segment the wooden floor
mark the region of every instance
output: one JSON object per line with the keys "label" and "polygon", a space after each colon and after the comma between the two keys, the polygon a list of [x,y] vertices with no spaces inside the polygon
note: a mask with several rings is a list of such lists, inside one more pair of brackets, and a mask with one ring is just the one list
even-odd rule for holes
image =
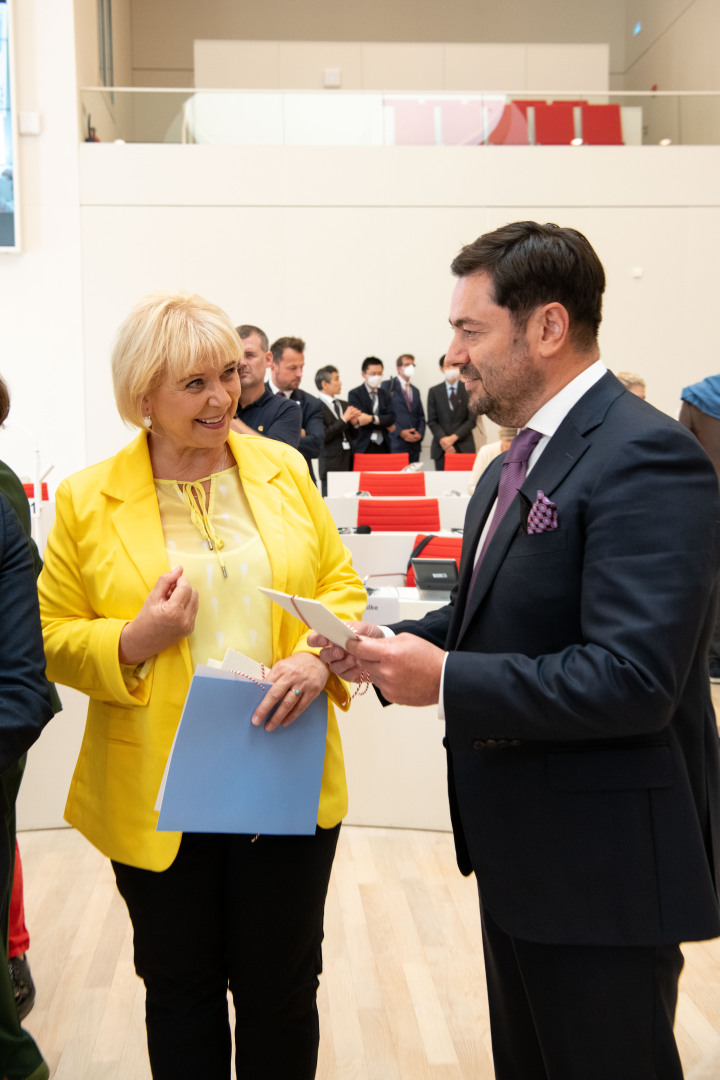
{"label": "wooden floor", "polygon": [[[319,998],[322,1034],[318,1077],[324,1080],[489,1080],[493,1075],[475,884],[458,873],[450,834],[346,826],[342,833],[326,911],[325,968]],[[72,829],[21,833],[27,918],[32,940],[29,956],[37,988],[37,1004],[25,1023],[37,1040],[57,1080],[150,1080],[145,1043],[143,990],[132,967],[130,923],[116,890],[109,863]],[[720,1075],[720,942],[687,945],[676,1029],[688,1080],[716,1080]]]}

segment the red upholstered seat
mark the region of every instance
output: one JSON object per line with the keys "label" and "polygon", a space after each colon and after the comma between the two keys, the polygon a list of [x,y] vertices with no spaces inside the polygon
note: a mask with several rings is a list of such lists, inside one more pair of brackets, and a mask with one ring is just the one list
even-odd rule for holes
{"label": "red upholstered seat", "polygon": [[574,117],[574,105],[569,102],[554,102],[550,104],[543,102],[537,102],[534,109],[535,119],[535,143],[542,145],[569,145],[575,136]]}
{"label": "red upholstered seat", "polygon": [[[459,567],[462,545],[462,537],[433,536],[416,558],[454,558]],[[409,567],[406,582],[407,586],[415,586],[415,577],[413,567]],[[424,539],[424,534],[420,534],[415,537],[413,549]]]}
{"label": "red upholstered seat", "polygon": [[373,499],[359,499],[357,525],[370,525],[372,531],[410,531],[423,530],[427,532],[438,531],[440,527],[439,505],[437,499]]}
{"label": "red upholstered seat", "polygon": [[504,106],[502,113],[497,123],[489,133],[487,141],[492,145],[528,145],[528,140],[526,106],[519,107],[512,103]]}
{"label": "red upholstered seat", "polygon": [[476,455],[472,453],[458,453],[454,454],[445,454],[445,471],[471,471],[475,461]]}
{"label": "red upholstered seat", "polygon": [[353,471],[400,471],[409,464],[409,455],[406,451],[401,453],[371,454],[356,453],[354,457]]}
{"label": "red upholstered seat", "polygon": [[582,124],[582,137],[585,144],[596,145],[623,145],[620,104],[605,104],[597,105],[585,104],[581,106]]}
{"label": "red upholstered seat", "polygon": [[361,472],[359,483],[359,490],[368,492],[374,496],[425,496],[425,477],[423,473],[388,473]]}

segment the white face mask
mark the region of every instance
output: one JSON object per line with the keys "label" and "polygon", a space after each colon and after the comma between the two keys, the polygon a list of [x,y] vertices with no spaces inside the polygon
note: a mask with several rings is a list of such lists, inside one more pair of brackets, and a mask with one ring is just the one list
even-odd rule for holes
{"label": "white face mask", "polygon": [[402,373],[405,378],[409,380],[413,374],[415,369],[414,364],[409,364],[401,369]]}
{"label": "white face mask", "polygon": [[445,372],[445,381],[450,384],[453,384],[457,382],[459,378],[459,373],[458,369],[450,369]]}
{"label": "white face mask", "polygon": [[375,389],[379,387],[382,381],[383,375],[372,375],[367,378],[367,383],[370,388]]}

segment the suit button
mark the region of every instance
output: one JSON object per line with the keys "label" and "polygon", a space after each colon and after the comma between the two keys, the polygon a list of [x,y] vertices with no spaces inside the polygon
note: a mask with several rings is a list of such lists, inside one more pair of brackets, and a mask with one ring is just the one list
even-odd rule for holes
{"label": "suit button", "polygon": [[485,744],[488,749],[495,749],[499,745],[497,740],[492,738],[487,739]]}
{"label": "suit button", "polygon": [[480,739],[474,740],[472,745],[474,750],[483,750],[485,747],[485,741]]}

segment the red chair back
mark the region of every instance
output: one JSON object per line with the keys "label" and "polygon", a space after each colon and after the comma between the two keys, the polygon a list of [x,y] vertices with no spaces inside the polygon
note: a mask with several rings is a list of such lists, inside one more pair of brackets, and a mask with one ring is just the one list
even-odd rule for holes
{"label": "red chair back", "polygon": [[582,121],[582,136],[585,144],[596,145],[623,145],[620,104],[604,104],[598,105],[584,104],[581,109]]}
{"label": "red chair back", "polygon": [[444,459],[445,471],[472,471],[476,456],[474,453],[457,453],[455,454],[446,454]]}
{"label": "red chair back", "polygon": [[361,472],[359,483],[359,490],[368,492],[374,496],[425,496],[425,477],[423,473],[385,473]]}
{"label": "red chair back", "polygon": [[527,106],[521,107],[512,103],[504,106],[503,111],[498,121],[488,135],[487,142],[491,145],[528,145],[528,140]]}
{"label": "red chair back", "polygon": [[[433,536],[425,546],[416,558],[454,558],[459,568],[462,545],[462,537]],[[411,565],[407,572],[406,584],[411,587],[415,585],[415,577],[414,570]],[[415,537],[413,549],[424,539],[424,534],[420,534]]]}
{"label": "red chair back", "polygon": [[369,454],[355,453],[353,471],[400,471],[409,464],[409,455],[406,451],[401,453]]}
{"label": "red chair back", "polygon": [[538,145],[570,145],[575,136],[574,117],[574,107],[572,103],[554,102],[549,105],[544,102],[540,102],[535,105],[534,113],[535,117],[535,140]]}
{"label": "red chair back", "polygon": [[408,531],[423,530],[427,532],[439,531],[440,527],[439,505],[437,499],[374,499],[359,499],[357,525],[369,525],[373,531]]}

